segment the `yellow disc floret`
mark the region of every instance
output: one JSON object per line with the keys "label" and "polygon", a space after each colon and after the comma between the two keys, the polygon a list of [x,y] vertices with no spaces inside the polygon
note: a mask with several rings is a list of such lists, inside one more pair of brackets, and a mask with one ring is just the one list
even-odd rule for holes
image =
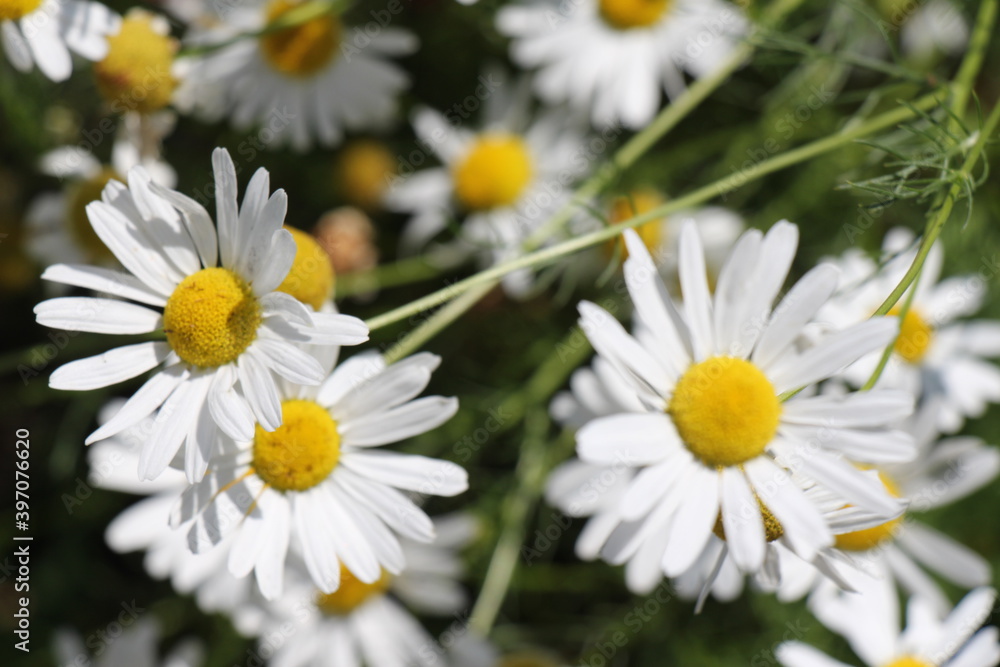
{"label": "yellow disc floret", "polygon": [[521,138],[510,135],[484,135],[476,140],[467,154],[454,169],[453,175],[456,197],[468,210],[479,211],[508,206],[516,202],[530,181],[533,173],[532,160],[526,145]]}
{"label": "yellow disc floret", "polygon": [[910,656],[904,656],[885,665],[884,667],[936,667],[933,663]]}
{"label": "yellow disc floret", "polygon": [[316,239],[306,233],[291,227],[285,226],[294,238],[297,248],[296,254],[291,269],[277,290],[287,293],[317,310],[333,296],[335,277],[330,257]]}
{"label": "yellow disc floret", "polygon": [[329,594],[320,594],[317,598],[317,606],[327,615],[341,616],[349,614],[368,600],[385,593],[391,581],[391,575],[383,570],[380,578],[371,584],[367,584],[360,581],[345,567],[341,565],[340,576],[340,584],[337,590]]}
{"label": "yellow disc floret", "polygon": [[215,367],[234,361],[255,339],[262,319],[260,306],[247,283],[232,271],[222,268],[207,268],[188,276],[175,289],[164,309],[164,331],[173,350],[185,361],[198,367]]}
{"label": "yellow disc floret", "polygon": [[[910,307],[900,324],[900,332],[893,349],[906,361],[912,364],[919,364],[924,358],[933,340],[933,329],[915,308]],[[895,307],[889,314],[898,316],[900,309]]]}
{"label": "yellow disc floret", "polygon": [[67,217],[70,233],[90,259],[98,260],[112,259],[113,255],[93,229],[86,211],[86,207],[90,202],[101,200],[101,194],[108,182],[113,179],[124,182],[123,178],[110,168],[103,168],[100,172],[85,180],[72,184],[67,191]]}
{"label": "yellow disc floret", "polygon": [[109,50],[105,58],[93,66],[98,89],[102,96],[121,111],[134,111],[149,113],[161,109],[169,104],[177,83],[172,71],[176,42],[156,28],[154,15],[139,11],[131,13],[123,19],[119,34],[107,38]]}
{"label": "yellow disc floret", "polygon": [[673,0],[599,0],[599,13],[606,23],[616,29],[623,30],[650,26],[658,22],[669,9]]}
{"label": "yellow disc floret", "polygon": [[17,20],[22,18],[38,9],[41,4],[41,0],[0,0],[0,21]]}
{"label": "yellow disc floret", "polygon": [[[629,219],[646,213],[664,204],[665,200],[661,194],[651,189],[635,190],[627,196],[618,197],[613,201],[608,219],[611,224],[617,224]],[[646,247],[653,251],[657,249],[663,240],[663,218],[649,221],[635,228]],[[628,258],[627,249],[623,248],[623,257]],[[614,240],[608,247],[613,249]]]}
{"label": "yellow disc floret", "polygon": [[309,400],[287,400],[282,405],[283,424],[273,432],[266,431],[258,424],[256,428],[253,446],[253,469],[258,476],[273,488],[282,491],[301,491],[311,488],[326,479],[338,463],[340,454],[340,438],[335,421],[326,409]]}
{"label": "yellow disc floret", "polygon": [[[835,546],[840,549],[848,551],[866,551],[882,544],[894,538],[904,518],[900,516],[895,519],[873,527],[835,536]],[[897,498],[901,496],[900,490],[893,480],[883,473],[879,473],[879,477],[889,494]]]}
{"label": "yellow disc floret", "polygon": [[[313,75],[323,68],[334,58],[340,43],[342,26],[339,20],[333,13],[329,12],[289,27],[270,31],[260,37],[260,45],[263,56],[269,65],[280,73],[295,77],[307,77]],[[289,0],[272,0],[267,8],[266,18],[268,25],[304,4]]]}
{"label": "yellow disc floret", "polygon": [[336,179],[338,187],[344,197],[353,204],[369,210],[380,208],[383,195],[396,172],[396,158],[382,143],[369,140],[360,140],[352,143],[341,152],[336,169]]}
{"label": "yellow disc floret", "polygon": [[761,454],[775,435],[781,414],[781,404],[770,381],[758,368],[748,361],[732,357],[721,356],[711,358],[691,366],[678,381],[667,409],[672,418],[680,436],[690,451],[705,464],[711,466],[731,466],[740,464]]}

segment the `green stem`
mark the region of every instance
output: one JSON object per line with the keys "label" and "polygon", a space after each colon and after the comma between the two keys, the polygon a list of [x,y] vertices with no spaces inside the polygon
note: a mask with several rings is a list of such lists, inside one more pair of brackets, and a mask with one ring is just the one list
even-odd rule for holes
{"label": "green stem", "polygon": [[[878,364],[876,368],[870,377],[860,389],[860,391],[867,391],[872,389],[878,381],[881,376],[891,357],[898,340],[901,333],[901,326],[900,329],[888,346],[884,349]],[[910,309],[917,290],[912,290],[907,297],[898,315],[899,321],[901,325]]]}
{"label": "green stem", "polygon": [[773,172],[792,166],[841,147],[855,140],[912,118],[919,111],[930,109],[939,103],[938,94],[932,93],[919,99],[909,106],[898,108],[836,134],[813,142],[761,162],[748,172],[738,171],[641,215],[541,250],[530,253],[490,268],[405,305],[366,321],[372,331],[404,319],[445,302],[475,286],[494,282],[511,271],[549,264],[566,255],[615,237],[625,230],[705,202]]}
{"label": "green stem", "polygon": [[530,512],[540,498],[548,469],[546,453],[549,446],[547,435],[550,422],[544,407],[527,415],[525,436],[515,474],[517,482],[505,498],[501,512],[501,533],[487,569],[484,581],[470,615],[469,627],[483,637],[488,635],[497,617],[517,566],[526,523]]}
{"label": "green stem", "polygon": [[974,25],[967,52],[954,79],[953,92],[949,109],[959,118],[963,117],[974,85],[981,69],[986,52],[990,44],[997,15],[997,0],[984,0],[980,6]]}

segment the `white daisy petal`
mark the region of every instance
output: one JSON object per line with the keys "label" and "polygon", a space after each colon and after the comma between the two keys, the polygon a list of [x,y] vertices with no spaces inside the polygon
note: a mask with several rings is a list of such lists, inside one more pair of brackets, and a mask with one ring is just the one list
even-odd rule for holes
{"label": "white daisy petal", "polygon": [[836,289],[839,281],[839,272],[833,265],[821,264],[810,271],[797,282],[775,309],[752,354],[753,362],[764,369],[768,368],[789,345],[800,335],[803,328],[815,315]]}
{"label": "white daisy petal", "polygon": [[42,325],[69,331],[82,331],[112,334],[139,334],[152,332],[162,327],[162,316],[159,312],[134,304],[115,300],[86,297],[60,297],[40,302],[34,309],[38,323]]}
{"label": "white daisy petal", "polygon": [[723,526],[730,551],[735,561],[745,572],[756,572],[763,564],[766,548],[765,534],[763,520],[758,503],[752,492],[743,472],[733,468],[724,468],[721,473],[721,514]]}
{"label": "white daisy petal", "polygon": [[341,464],[360,475],[396,488],[413,491],[427,495],[453,496],[465,491],[469,485],[466,471],[458,465],[447,461],[416,455],[408,455],[385,451],[358,451],[342,457]]}
{"label": "white daisy petal", "polygon": [[111,419],[106,422],[86,439],[85,444],[89,445],[117,434],[137,424],[156,410],[181,382],[185,381],[190,374],[179,365],[173,365],[154,375],[124,403]]}
{"label": "white daisy petal", "polygon": [[251,441],[254,436],[254,428],[256,421],[247,401],[234,391],[233,387],[237,379],[236,369],[230,364],[217,369],[208,393],[208,406],[218,427],[230,437],[239,442]]}
{"label": "white daisy petal", "polygon": [[915,521],[910,521],[900,532],[897,538],[906,551],[929,568],[939,573],[950,581],[965,588],[987,585],[991,579],[991,568],[988,562],[978,554],[947,536],[927,526]]}
{"label": "white daisy petal", "polygon": [[666,458],[682,443],[670,418],[664,414],[640,414],[616,415],[593,420],[577,432],[577,450],[581,459],[595,463],[611,464],[620,463],[631,466],[655,463]]}
{"label": "white daisy petal", "polygon": [[719,513],[720,479],[718,472],[697,465],[691,467],[688,479],[688,494],[675,515],[669,529],[670,537],[663,555],[662,565],[666,576],[678,576],[690,567],[701,553],[711,534]]}
{"label": "white daisy petal", "polygon": [[779,645],[776,651],[776,656],[784,667],[851,667],[844,663],[833,659],[813,647],[798,641],[788,641]]}
{"label": "white daisy petal", "polygon": [[238,238],[237,221],[238,220],[236,171],[232,159],[226,149],[216,148],[213,152],[212,158],[215,181],[216,214],[220,260],[223,267],[233,266],[238,253],[237,242]]}
{"label": "white daisy petal", "polygon": [[400,441],[431,430],[447,421],[458,411],[458,399],[431,396],[417,399],[382,412],[377,412],[340,424],[340,430],[344,444],[353,447],[371,447]]}
{"label": "white daisy petal", "polygon": [[46,268],[41,277],[42,279],[101,292],[124,299],[134,300],[149,305],[162,307],[166,305],[166,299],[149,289],[140,281],[133,276],[106,268],[77,265],[56,264]]}
{"label": "white daisy petal", "polygon": [[255,417],[266,431],[273,431],[281,425],[282,421],[281,404],[273,378],[267,368],[251,354],[245,353],[239,357],[237,364],[237,372],[242,391]]}
{"label": "white daisy petal", "polygon": [[141,479],[148,480],[156,478],[164,471],[188,435],[191,425],[198,414],[198,408],[205,399],[211,379],[211,374],[192,375],[188,381],[181,383],[164,403],[158,413],[149,439],[142,448],[139,464],[139,475]]}
{"label": "white daisy petal", "polygon": [[686,221],[681,231],[680,244],[679,272],[684,302],[684,306],[694,346],[694,361],[701,362],[716,352],[714,334],[711,294],[709,290],[703,250],[697,230],[693,221]]}
{"label": "white daisy petal", "polygon": [[280,376],[292,382],[305,385],[318,385],[325,377],[325,370],[319,362],[313,357],[292,344],[282,341],[264,338],[260,338],[252,344],[255,356],[265,366]]}
{"label": "white daisy petal", "polygon": [[255,294],[262,295],[275,290],[283,281],[291,268],[297,251],[297,247],[291,233],[284,229],[280,229],[274,233],[271,240],[269,250],[255,270],[252,286]]}
{"label": "white daisy petal", "polygon": [[112,349],[105,353],[65,364],[54,371],[50,378],[50,386],[56,389],[82,391],[109,386],[133,378],[159,365],[170,353],[170,347],[165,343],[147,342]]}

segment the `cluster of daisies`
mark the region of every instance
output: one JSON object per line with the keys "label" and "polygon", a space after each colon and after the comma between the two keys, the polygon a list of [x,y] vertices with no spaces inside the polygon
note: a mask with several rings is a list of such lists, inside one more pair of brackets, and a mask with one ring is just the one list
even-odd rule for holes
{"label": "cluster of daisies", "polygon": [[[38,324],[58,329],[129,337],[124,345],[57,367],[48,381],[56,390],[89,391],[131,382],[139,388],[105,406],[86,442],[94,485],[143,497],[109,524],[105,540],[118,552],[144,551],[146,570],[258,641],[251,658],[283,667],[445,665],[472,667],[517,663],[469,631],[455,644],[432,638],[416,614],[451,616],[468,608],[460,551],[478,535],[470,513],[430,517],[421,506],[429,496],[454,497],[468,489],[467,472],[454,462],[398,452],[398,444],[441,427],[459,410],[456,398],[423,394],[442,359],[424,352],[390,363],[374,351],[344,352],[369,340],[365,322],[340,312],[333,299],[339,257],[324,232],[347,245],[354,270],[377,264],[363,216],[343,211],[321,221],[315,236],[286,225],[288,198],[260,168],[240,187],[232,155],[220,147],[212,153],[214,216],[203,197],[182,193],[162,147],[181,114],[254,132],[252,148],[338,146],[349,132],[386,130],[398,119],[397,102],[410,81],[398,61],[419,49],[416,36],[379,19],[351,26],[340,2],[166,0],[163,15],[135,9],[122,16],[90,0],[0,0],[2,48],[13,67],[61,81],[71,76],[74,55],[90,61],[97,90],[119,119],[107,165],[82,142],[45,154],[40,169],[67,182],[62,192],[40,196],[27,212],[29,250],[45,264],[52,296],[35,307]],[[579,303],[580,323],[597,356],[549,406],[554,420],[576,431],[578,457],[551,471],[546,499],[569,516],[588,518],[576,545],[579,558],[622,565],[629,590],[648,594],[666,578],[698,608],[739,596],[745,584],[784,601],[802,600],[871,667],[987,667],[1000,662],[997,628],[980,629],[994,605],[990,566],[980,555],[912,517],[974,493],[1000,473],[997,449],[956,432],[1000,398],[1000,323],[968,320],[984,300],[983,282],[974,276],[941,278],[942,248],[933,245],[917,282],[886,316],[872,316],[915,261],[921,238],[892,229],[878,259],[855,250],[821,263],[785,289],[798,246],[798,227],[786,221],[748,231],[736,212],[711,206],[652,221],[557,268],[594,278],[609,257],[619,257],[634,311],[630,328],[593,302]],[[341,178],[359,206],[408,214],[400,250],[443,265],[470,259],[488,267],[521,254],[623,132],[643,127],[694,78],[709,75],[734,56],[753,27],[738,5],[719,0],[540,0],[501,7],[495,22],[523,76],[486,68],[473,98],[483,111],[416,106],[411,115],[421,166],[431,155],[441,164],[418,169],[374,143],[356,142],[344,151]],[[906,17],[903,47],[944,52],[963,46],[969,31],[949,2],[934,0]],[[657,209],[668,195],[650,186],[609,201],[595,200],[543,243],[593,228],[597,216],[616,223]],[[156,626],[145,620],[103,657],[106,664],[155,664]],[[839,663],[804,644],[788,643],[777,654],[788,667],[827,667]],[[504,276],[506,293],[518,298],[545,287],[536,275],[522,269]],[[87,657],[77,637],[64,635],[57,644],[66,665]],[[197,645],[183,645],[169,663],[193,665],[201,660]],[[935,576],[971,591],[955,608]],[[908,598],[908,627],[899,633],[899,592]],[[879,11],[892,18],[905,10],[886,1]]]}

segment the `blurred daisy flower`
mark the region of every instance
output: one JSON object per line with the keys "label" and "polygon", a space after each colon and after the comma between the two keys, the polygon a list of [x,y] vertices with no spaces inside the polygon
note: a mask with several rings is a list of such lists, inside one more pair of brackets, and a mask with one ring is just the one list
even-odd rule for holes
{"label": "blurred daisy flower", "polygon": [[878,27],[885,35],[892,35],[898,32],[901,46],[906,56],[919,62],[928,62],[941,54],[950,55],[962,54],[969,42],[969,26],[964,16],[960,5],[950,0],[930,0],[920,3],[915,3],[909,0],[877,0],[876,7],[881,17]]}
{"label": "blurred daisy flower", "polygon": [[797,482],[802,477],[846,504],[885,518],[897,516],[905,504],[844,458],[880,463],[910,460],[915,454],[912,438],[886,426],[911,412],[913,399],[901,392],[858,393],[833,402],[824,397],[785,397],[826,378],[893,338],[898,324],[885,318],[860,323],[801,353],[794,347],[802,329],[837,287],[838,272],[825,264],[808,272],[772,311],[772,304],[787,276],[797,245],[797,227],[780,221],[766,235],[751,229],[740,238],[721,271],[714,297],[709,290],[702,247],[693,222],[681,230],[679,268],[684,307],[676,309],[641,238],[630,229],[625,235],[629,256],[624,265],[626,283],[646,335],[633,338],[605,311],[587,301],[580,304],[580,324],[597,351],[628,383],[646,411],[597,418],[577,433],[577,454],[586,462],[609,465],[622,460],[641,468],[619,503],[624,525],[609,538],[604,555],[614,562],[625,562],[645,544],[659,545],[655,560],[667,577],[678,577],[698,561],[714,532],[726,539],[729,552],[742,571],[753,573],[764,567],[768,542],[781,538],[807,561],[834,542],[831,527],[821,508]]}
{"label": "blurred daisy flower", "polygon": [[[988,584],[992,576],[989,562],[967,547],[910,516],[911,512],[922,512],[947,505],[967,496],[993,481],[1000,470],[1000,452],[977,438],[968,436],[939,439],[934,424],[937,407],[931,402],[905,423],[905,430],[913,435],[918,447],[918,457],[912,462],[880,465],[876,468],[883,483],[891,494],[911,500],[907,515],[861,530],[836,535],[835,549],[828,551],[842,576],[854,588],[858,577],[876,577],[896,582],[907,594],[918,596],[939,613],[944,614],[952,605],[939,585],[921,568],[927,568],[953,584],[967,589]],[[784,577],[779,595],[784,600],[797,599],[813,588],[818,595],[830,594],[833,587],[812,568],[797,567]]]}
{"label": "blurred daisy flower", "polygon": [[[441,167],[427,169],[398,180],[386,194],[387,209],[413,214],[402,235],[403,250],[413,251],[422,247],[454,220],[463,218],[459,242],[462,252],[478,252],[486,264],[500,262],[520,254],[523,240],[572,196],[571,185],[589,166],[584,140],[567,121],[565,113],[551,113],[531,119],[528,90],[491,73],[480,77],[495,87],[486,99],[480,129],[473,131],[459,127],[454,118],[429,109],[418,110],[412,121],[421,146],[432,151],[443,163]],[[531,272],[518,270],[504,277],[505,289],[519,295],[531,287]]]}
{"label": "blurred daisy flower", "polygon": [[[461,612],[466,602],[466,594],[458,580],[464,572],[458,553],[475,535],[476,526],[469,516],[458,514],[434,519],[436,538],[430,544],[401,539],[400,544],[407,566],[396,575],[384,570],[374,581],[365,583],[341,565],[339,587],[330,594],[317,590],[313,582],[297,568],[289,568],[290,583],[285,594],[268,606],[272,621],[262,627],[261,650],[273,648],[274,654],[269,663],[275,667],[300,667],[308,665],[335,665],[339,667],[359,667],[363,665],[415,665],[428,666],[444,664],[434,640],[421,626],[411,611],[435,615],[447,615]],[[275,646],[269,644],[276,630],[289,622],[294,622],[299,632],[294,639]]]}
{"label": "blurred daisy flower", "polygon": [[[386,58],[415,52],[418,40],[409,32],[398,28],[382,28],[374,35],[345,24],[332,5],[289,27],[261,32],[267,26],[308,5],[294,0],[254,0],[244,3],[221,5],[221,11],[194,20],[186,40],[192,46],[208,48],[208,52],[183,59],[182,70],[185,79],[178,92],[177,107],[213,120],[227,115],[236,129],[261,128],[256,137],[261,145],[289,144],[301,152],[316,143],[330,147],[341,142],[345,131],[382,127],[396,116],[396,96],[410,84],[405,72]],[[205,5],[203,12],[215,7]]]}
{"label": "blurred daisy flower", "polygon": [[188,481],[199,480],[209,463],[219,427],[234,438],[251,439],[256,428],[272,433],[283,422],[275,375],[295,382],[319,384],[325,376],[322,364],[295,344],[310,343],[325,347],[360,343],[367,339],[367,328],[357,318],[329,313],[313,313],[290,295],[277,290],[294,262],[297,247],[291,234],[282,228],[288,197],[280,190],[269,196],[269,175],[260,168],[249,183],[242,207],[238,209],[235,166],[225,149],[213,153],[218,230],[205,209],[191,198],[153,183],[143,167],[135,167],[128,173],[128,187],[111,179],[98,202],[89,203],[87,212],[95,231],[129,273],[125,274],[92,266],[57,264],[45,270],[44,279],[99,291],[119,298],[64,297],[40,302],[35,308],[38,323],[56,328],[112,334],[147,334],[163,330],[166,340],[137,343],[61,366],[49,377],[52,388],[82,391],[113,385],[161,366],[112,419],[88,437],[88,444],[122,431],[158,409],[155,426],[141,453],[139,471],[141,479],[151,479],[162,473],[182,447]]}
{"label": "blurred daisy flower", "polygon": [[[994,667],[1000,660],[1000,634],[995,626],[979,629],[989,617],[996,599],[996,591],[991,588],[978,588],[970,593],[945,617],[936,613],[932,605],[920,597],[911,598],[907,608],[907,627],[900,633],[899,602],[894,588],[872,579],[868,586],[859,593],[845,593],[813,607],[813,612],[822,623],[847,639],[856,655],[869,667]],[[776,655],[783,667],[849,667],[804,643],[793,641],[779,645]]]}
{"label": "blurred daisy flower", "polygon": [[205,478],[186,491],[171,518],[176,527],[196,518],[187,535],[194,552],[205,552],[232,532],[237,532],[228,565],[233,575],[244,576],[254,571],[262,594],[271,600],[281,593],[286,555],[292,540],[316,586],[328,593],[338,590],[343,565],[363,584],[377,583],[384,570],[398,575],[406,565],[396,534],[427,543],[433,539],[433,527],[426,514],[399,490],[453,497],[467,488],[467,475],[463,468],[447,461],[372,449],[428,432],[451,418],[457,410],[457,400],[438,396],[415,398],[424,388],[441,359],[431,354],[419,354],[387,367],[379,355],[358,355],[337,367],[317,389],[284,383],[281,390],[282,426],[270,433],[259,427],[251,438],[228,444],[212,460]]}
{"label": "blurred daisy flower", "polygon": [[71,51],[93,61],[103,59],[108,51],[107,37],[116,30],[121,18],[101,3],[82,0],[0,0],[0,43],[6,56],[15,69],[24,72],[30,71],[35,63],[44,75],[54,81],[63,81],[70,76],[72,69]]}
{"label": "blurred daisy flower", "polygon": [[540,69],[534,83],[536,91],[549,105],[565,102],[589,112],[595,127],[621,123],[632,128],[644,127],[660,109],[662,89],[673,99],[685,89],[684,71],[698,78],[712,72],[727,58],[748,26],[738,6],[719,0],[582,0],[575,2],[544,1],[504,6],[497,15],[498,30],[513,39],[510,56],[522,67]]}
{"label": "blurred daisy flower", "polygon": [[153,182],[166,187],[174,187],[176,174],[173,168],[161,158],[159,149],[162,138],[172,131],[175,119],[172,113],[164,112],[144,117],[134,114],[126,114],[118,128],[112,148],[110,164],[104,165],[88,150],[80,146],[67,146],[53,150],[42,157],[40,166],[42,173],[66,180],[62,193],[42,193],[29,206],[25,218],[27,227],[26,248],[43,266],[59,263],[85,263],[114,267],[118,264],[112,253],[96,234],[87,216],[86,205],[101,199],[101,194],[110,180],[125,181],[125,175],[135,166],[143,166]]}
{"label": "blurred daisy flower", "polygon": [[[985,296],[985,281],[976,275],[957,276],[940,280],[944,248],[937,242],[928,254],[923,271],[916,285],[911,307],[902,321],[894,352],[879,381],[878,386],[904,389],[916,396],[925,395],[940,402],[937,427],[948,434],[962,427],[966,417],[980,417],[988,404],[1000,402],[1000,367],[986,359],[1000,356],[1000,322],[983,320],[967,322],[955,321],[979,311]],[[881,267],[858,251],[850,251],[834,262],[843,270],[842,290],[821,309],[816,320],[827,328],[839,329],[870,317],[901,279],[912,263],[917,252],[913,232],[896,227],[886,235],[882,249],[883,263]],[[880,352],[874,352],[848,368],[844,376],[853,386],[861,386],[873,373],[880,358]],[[909,295],[908,290],[891,313],[896,314]]]}
{"label": "blurred daisy flower", "polygon": [[[88,637],[87,647],[77,633],[67,630],[57,631],[55,637],[55,651],[58,667],[73,667],[80,664],[95,667],[198,667],[204,663],[205,648],[200,641],[193,639],[182,641],[163,659],[159,659],[160,627],[154,619],[139,618],[132,623],[127,625],[120,635],[95,642],[94,634]],[[93,659],[87,648],[94,650]]]}
{"label": "blurred daisy flower", "polygon": [[369,211],[378,211],[382,206],[383,198],[391,183],[395,180],[397,172],[397,158],[385,144],[371,139],[360,139],[348,143],[338,154],[334,168],[334,184],[342,196],[351,204]]}
{"label": "blurred daisy flower", "polygon": [[178,82],[175,70],[174,58],[179,45],[170,35],[169,25],[165,17],[140,9],[133,9],[126,14],[120,24],[119,30],[108,38],[109,48],[104,58],[94,64],[94,74],[98,90],[114,112],[122,113],[130,111],[145,114],[154,113],[163,109],[171,103]]}

